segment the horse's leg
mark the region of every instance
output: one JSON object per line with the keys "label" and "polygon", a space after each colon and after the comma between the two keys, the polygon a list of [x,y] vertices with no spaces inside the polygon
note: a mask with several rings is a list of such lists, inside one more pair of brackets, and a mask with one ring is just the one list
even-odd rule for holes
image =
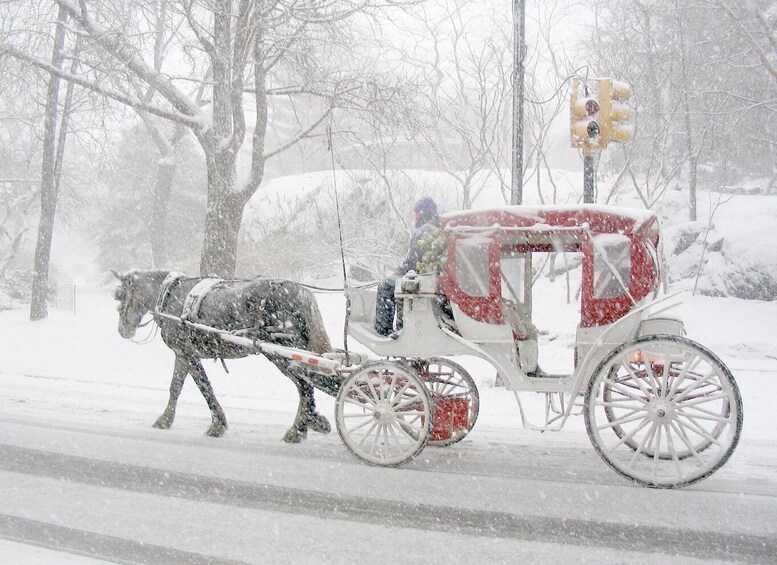
{"label": "horse's leg", "polygon": [[176,355],[173,375],[170,386],[168,403],[163,413],[159,417],[153,425],[153,427],[161,429],[168,429],[173,425],[178,398],[181,392],[184,381],[189,371],[189,363],[187,359],[181,355]]}
{"label": "horse's leg", "polygon": [[225,415],[215,396],[215,394],[200,361],[196,359],[191,359],[189,370],[202,395],[203,395],[210,410],[212,418],[212,423],[206,433],[212,437],[219,437],[223,435],[227,428],[227,424]]}
{"label": "horse's leg", "polygon": [[317,412],[315,403],[314,392],[314,387],[304,380],[300,378],[295,381],[299,394],[299,404],[297,418],[301,418],[304,423],[306,424],[307,428],[315,432],[327,434],[331,432],[331,426],[326,417]]}
{"label": "horse's leg", "polygon": [[283,441],[287,443],[298,443],[306,438],[308,429],[322,433],[327,433],[331,431],[331,427],[326,417],[316,412],[314,394],[314,388],[300,376],[298,369],[293,369],[288,362],[275,358],[270,358],[279,370],[295,384],[299,397],[298,410],[293,424],[284,435]]}

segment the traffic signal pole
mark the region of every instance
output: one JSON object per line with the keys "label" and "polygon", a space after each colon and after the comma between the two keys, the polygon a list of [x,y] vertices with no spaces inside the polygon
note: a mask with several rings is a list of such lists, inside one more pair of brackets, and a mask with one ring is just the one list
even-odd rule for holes
{"label": "traffic signal pole", "polygon": [[525,6],[523,0],[513,0],[514,46],[513,87],[513,132],[511,194],[511,205],[522,204],[523,160],[523,131],[524,65],[525,44],[524,40],[525,24]]}
{"label": "traffic signal pole", "polygon": [[594,87],[594,93],[589,91],[589,85],[576,78],[572,82],[570,101],[570,124],[571,146],[582,150],[584,159],[583,203],[596,203],[595,170],[595,156],[611,142],[625,142],[632,139],[633,131],[630,123],[631,111],[626,103],[631,95],[631,87],[626,83],[609,78],[593,79],[590,86]]}
{"label": "traffic signal pole", "polygon": [[595,161],[593,152],[586,152],[584,154],[584,175],[583,198],[583,203],[596,203],[595,178]]}

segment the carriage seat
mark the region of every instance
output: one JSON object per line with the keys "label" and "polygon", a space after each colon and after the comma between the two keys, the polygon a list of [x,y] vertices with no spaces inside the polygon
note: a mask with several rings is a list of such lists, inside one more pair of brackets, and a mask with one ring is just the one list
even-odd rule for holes
{"label": "carriage seat", "polygon": [[511,326],[518,355],[520,369],[527,374],[536,372],[538,368],[538,330],[531,320],[523,305],[511,300],[502,298],[502,311],[505,321]]}
{"label": "carriage seat", "polygon": [[523,305],[503,297],[502,302],[502,311],[504,319],[512,328],[515,341],[532,340],[537,340],[538,330],[531,320]]}

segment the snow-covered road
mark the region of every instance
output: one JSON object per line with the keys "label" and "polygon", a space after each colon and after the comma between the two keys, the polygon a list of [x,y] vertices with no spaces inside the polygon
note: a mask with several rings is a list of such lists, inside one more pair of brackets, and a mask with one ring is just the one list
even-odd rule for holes
{"label": "snow-covered road", "polygon": [[[742,440],[731,460],[716,474],[691,488],[667,491],[642,488],[619,477],[601,461],[589,443],[580,418],[573,419],[562,432],[541,434],[521,429],[513,395],[493,385],[493,372],[476,365],[473,372],[481,392],[481,417],[471,435],[454,447],[425,449],[417,459],[399,469],[372,468],[359,462],[346,450],[335,433],[325,436],[313,434],[300,446],[279,441],[296,411],[294,388],[260,357],[229,363],[229,375],[218,365],[206,364],[231,427],[223,438],[204,436],[210,416],[193,384],[186,385],[174,427],[164,432],[150,427],[166,401],[172,358],[159,340],[140,348],[117,337],[115,312],[106,289],[82,293],[77,315],[53,312],[50,321],[30,324],[24,312],[0,312],[0,539],[0,551],[17,563],[199,563],[479,562],[500,563],[645,563],[776,562],[777,558],[777,442],[772,419],[777,346],[768,345],[766,332],[777,315],[772,303],[756,305],[736,301],[693,298],[684,313],[691,334],[729,362],[743,392],[745,423]],[[334,339],[341,331],[342,296],[320,295],[320,302]],[[333,401],[317,394],[321,411],[331,418]],[[725,333],[711,321],[718,315],[734,326]]]}

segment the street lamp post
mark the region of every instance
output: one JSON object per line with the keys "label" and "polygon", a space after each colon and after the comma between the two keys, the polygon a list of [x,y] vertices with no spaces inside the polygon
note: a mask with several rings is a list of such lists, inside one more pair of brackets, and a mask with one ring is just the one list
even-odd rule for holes
{"label": "street lamp post", "polygon": [[513,0],[514,46],[513,87],[513,117],[511,199],[511,205],[522,204],[523,154],[523,116],[524,80],[524,66],[525,44],[524,40],[525,22],[525,7],[524,0]]}

